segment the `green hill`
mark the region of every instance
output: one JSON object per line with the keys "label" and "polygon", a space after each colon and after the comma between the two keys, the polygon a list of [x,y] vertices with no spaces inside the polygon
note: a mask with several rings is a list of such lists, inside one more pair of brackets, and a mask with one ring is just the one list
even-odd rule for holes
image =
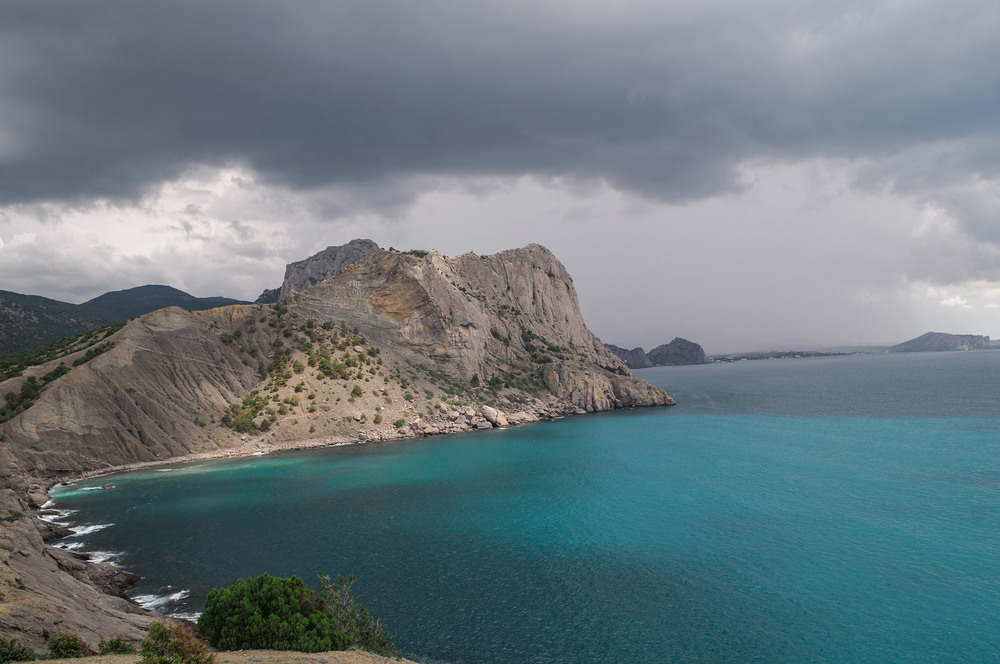
{"label": "green hill", "polygon": [[0,355],[12,354],[86,332],[92,329],[170,306],[176,306],[190,310],[202,310],[226,305],[244,303],[238,300],[221,297],[199,298],[169,286],[149,285],[106,293],[80,305],[72,304],[39,296],[0,291]]}
{"label": "green hill", "polygon": [[120,318],[112,312],[87,306],[71,304],[39,296],[25,295],[7,291],[0,291],[0,355],[10,354],[82,333],[94,328],[114,322]]}
{"label": "green hill", "polygon": [[176,306],[190,310],[202,310],[234,304],[243,304],[247,302],[229,298],[219,297],[198,298],[178,289],[163,285],[146,285],[124,290],[109,292],[83,303],[83,306],[110,311],[117,315],[120,319],[129,318],[172,306]]}

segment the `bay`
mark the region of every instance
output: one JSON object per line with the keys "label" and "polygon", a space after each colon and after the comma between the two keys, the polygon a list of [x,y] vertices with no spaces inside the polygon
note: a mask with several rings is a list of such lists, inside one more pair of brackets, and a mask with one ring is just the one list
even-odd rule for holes
{"label": "bay", "polygon": [[761,361],[643,370],[639,374],[677,397],[677,407],[581,416],[514,429],[185,465],[115,476],[113,491],[94,491],[106,478],[59,489],[54,496],[73,524],[89,531],[66,544],[104,553],[145,578],[135,593],[170,614],[195,615],[211,588],[265,572],[280,576],[296,574],[315,587],[315,573],[356,574],[355,595],[381,618],[405,654],[421,661],[460,663],[567,662],[983,662],[1000,660],[1000,354],[990,351]]}

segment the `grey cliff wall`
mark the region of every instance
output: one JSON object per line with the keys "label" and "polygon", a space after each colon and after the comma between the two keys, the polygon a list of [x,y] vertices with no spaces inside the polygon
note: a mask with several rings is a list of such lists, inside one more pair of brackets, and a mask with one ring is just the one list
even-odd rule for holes
{"label": "grey cliff wall", "polygon": [[344,245],[330,247],[304,260],[288,264],[278,299],[284,300],[294,293],[303,291],[335,274],[341,269],[379,249],[376,243],[367,239],[355,239]]}

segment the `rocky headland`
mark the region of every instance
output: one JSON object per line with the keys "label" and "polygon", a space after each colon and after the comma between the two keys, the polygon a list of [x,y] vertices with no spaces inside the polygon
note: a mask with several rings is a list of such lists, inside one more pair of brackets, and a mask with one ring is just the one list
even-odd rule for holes
{"label": "rocky headland", "polygon": [[647,353],[640,347],[629,350],[608,344],[607,348],[626,364],[629,369],[638,369],[656,366],[676,366],[700,364],[708,363],[708,359],[702,347],[696,343],[676,336],[671,342],[658,346]]}
{"label": "rocky headland", "polygon": [[929,332],[916,338],[888,348],[888,352],[931,352],[992,349],[991,341],[989,336],[973,335],[958,335],[945,333]]}
{"label": "rocky headland", "polygon": [[306,277],[321,280],[302,289],[284,283],[285,297],[275,304],[234,305],[203,311],[165,308],[66,346],[60,355],[6,374],[0,392],[12,396],[0,432],[0,634],[43,650],[46,636],[72,630],[91,642],[116,636],[137,640],[152,616],[122,596],[131,576],[109,565],[94,565],[48,543],[67,533],[38,518],[48,499],[46,489],[59,479],[174,460],[458,432],[527,423],[563,415],[674,403],[664,392],[639,379],[585,327],[572,280],[560,262],[544,247],[533,245],[488,256],[468,254],[448,258],[434,251],[374,251]]}

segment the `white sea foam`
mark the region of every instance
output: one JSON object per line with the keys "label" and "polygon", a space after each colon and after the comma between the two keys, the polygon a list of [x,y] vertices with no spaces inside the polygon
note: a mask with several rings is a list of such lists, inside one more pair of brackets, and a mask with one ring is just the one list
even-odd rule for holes
{"label": "white sea foam", "polygon": [[70,529],[74,534],[74,536],[81,536],[90,534],[112,526],[115,524],[107,523],[105,524],[99,524],[87,525],[71,527]]}
{"label": "white sea foam", "polygon": [[41,506],[41,509],[48,509],[54,506],[55,502],[53,499],[49,499],[46,503]]}
{"label": "white sea foam", "polygon": [[83,542],[72,542],[64,544],[60,544],[59,547],[69,550],[78,550],[83,548],[84,544]]}
{"label": "white sea foam", "polygon": [[48,513],[44,514],[40,513],[37,515],[39,519],[43,521],[60,525],[64,525],[64,520],[78,511],[79,510],[61,510],[47,509]]}
{"label": "white sea foam", "polygon": [[189,596],[190,591],[186,589],[175,592],[164,594],[147,594],[134,596],[133,599],[145,608],[152,610],[156,610],[166,604],[184,599]]}
{"label": "white sea foam", "polygon": [[202,612],[172,612],[167,614],[169,617],[176,618],[182,620],[186,620],[194,622],[198,620],[202,614]]}
{"label": "white sea foam", "polygon": [[122,555],[120,552],[106,551],[84,551],[89,557],[90,562],[97,563],[109,562],[118,558]]}

